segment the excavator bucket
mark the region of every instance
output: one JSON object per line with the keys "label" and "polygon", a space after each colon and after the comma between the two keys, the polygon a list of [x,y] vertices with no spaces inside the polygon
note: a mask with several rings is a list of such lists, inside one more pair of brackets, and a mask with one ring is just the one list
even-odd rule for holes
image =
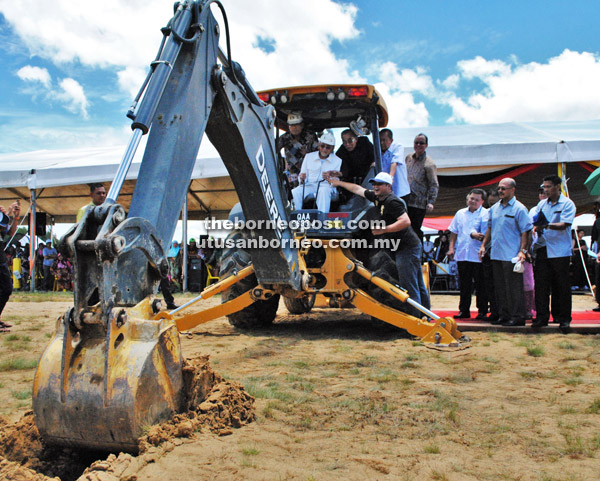
{"label": "excavator bucket", "polygon": [[183,392],[182,358],[178,331],[173,321],[166,318],[152,322],[149,301],[143,301],[144,308],[116,309],[108,326],[101,324],[87,324],[77,327],[73,321],[71,310],[57,321],[56,332],[40,359],[34,379],[33,406],[37,428],[47,444],[133,452],[138,451],[138,439],[149,426],[170,417],[181,409]]}

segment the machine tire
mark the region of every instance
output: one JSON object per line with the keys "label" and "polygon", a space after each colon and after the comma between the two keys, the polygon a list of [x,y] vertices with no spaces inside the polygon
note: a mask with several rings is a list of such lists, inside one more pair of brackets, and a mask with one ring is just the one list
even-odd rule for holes
{"label": "machine tire", "polygon": [[285,305],[287,309],[290,314],[303,314],[307,313],[311,311],[315,303],[316,298],[316,294],[308,295],[298,298],[292,298],[284,297],[283,300]]}
{"label": "machine tire", "polygon": [[[248,330],[267,327],[274,321],[278,309],[280,296],[278,294],[265,301],[257,301],[243,309],[227,316],[228,320],[235,328]],[[249,253],[242,249],[232,247],[224,251],[221,260],[221,280],[231,275],[234,269],[238,271],[247,266],[251,263],[251,257]],[[226,302],[235,298],[259,284],[254,274],[233,285],[230,289],[223,292],[222,297],[222,303]],[[232,239],[235,245],[237,240],[245,238],[244,231],[236,230],[228,235],[227,239]]]}

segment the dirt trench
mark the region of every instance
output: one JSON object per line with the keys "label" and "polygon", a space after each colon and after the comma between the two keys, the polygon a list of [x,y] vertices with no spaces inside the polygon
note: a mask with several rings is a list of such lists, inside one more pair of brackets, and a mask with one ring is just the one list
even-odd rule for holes
{"label": "dirt trench", "polygon": [[185,360],[183,371],[185,388],[185,413],[175,415],[170,421],[149,428],[146,434],[139,439],[139,454],[94,452],[64,448],[45,447],[35,425],[33,412],[27,412],[18,422],[11,424],[0,418],[0,478],[18,481],[45,481],[49,480],[72,481],[76,480],[97,481],[133,481],[137,479],[136,473],[145,465],[154,461],[164,453],[169,451],[197,433],[212,433],[222,436],[231,434],[233,430],[255,420],[254,398],[247,394],[240,384],[225,380],[210,367],[208,355]]}

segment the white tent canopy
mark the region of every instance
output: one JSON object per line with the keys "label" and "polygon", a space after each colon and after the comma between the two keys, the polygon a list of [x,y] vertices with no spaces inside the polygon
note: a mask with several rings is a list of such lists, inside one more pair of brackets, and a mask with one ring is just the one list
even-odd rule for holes
{"label": "white tent canopy", "polygon": [[[393,129],[395,140],[403,144],[409,154],[415,136],[422,131],[429,136],[428,154],[436,161],[439,176],[464,176],[491,173],[515,166],[535,164],[552,164],[600,161],[600,120],[571,122],[533,122],[478,125],[459,125]],[[17,195],[26,201],[32,189],[46,189],[39,197],[39,208],[64,221],[71,219],[79,207],[89,201],[85,184],[96,182],[111,182],[125,150],[124,146],[55,151],[42,151],[0,154],[0,205],[4,205]],[[237,197],[222,161],[206,137],[202,145],[192,176],[190,211],[198,213],[197,218],[210,214],[223,216],[234,204]],[[119,202],[127,206],[139,168],[143,152],[143,143],[138,150],[127,178],[131,184],[125,184]]]}

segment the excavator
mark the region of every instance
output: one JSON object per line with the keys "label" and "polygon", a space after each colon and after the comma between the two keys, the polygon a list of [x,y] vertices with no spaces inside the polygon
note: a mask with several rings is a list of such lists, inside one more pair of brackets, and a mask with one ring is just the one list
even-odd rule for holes
{"label": "excavator", "polygon": [[[347,302],[376,319],[395,325],[420,338],[426,346],[461,347],[461,334],[452,318],[441,318],[413,301],[394,280],[395,265],[381,249],[352,248],[347,240],[363,238],[366,230],[359,227],[371,207],[365,199],[342,196],[327,214],[306,205],[293,206],[284,162],[276,149],[276,139],[290,110],[302,111],[307,127],[316,131],[352,125],[361,132],[372,131],[375,165],[372,173],[382,170],[378,131],[387,121],[387,109],[379,93],[369,85],[333,85],[254,92],[239,63],[232,61],[227,16],[221,3],[213,0],[184,0],[175,4],[173,17],[162,31],[163,37],[157,56],[127,116],[132,120],[132,135],[104,204],[88,207],[83,218],[64,235],[59,248],[74,260],[74,304],[56,321],[56,331],[43,352],[34,377],[33,404],[36,425],[45,444],[91,449],[137,452],[138,439],[147,428],[183,410],[183,360],[179,333],[224,315],[237,328],[257,328],[273,322],[282,296],[290,313],[309,312],[317,294],[328,297],[332,306]],[[257,229],[241,228],[233,231],[221,259],[221,280],[202,291],[199,297],[170,312],[155,295],[159,280],[168,274],[167,252],[185,197],[204,132],[219,153],[238,194],[239,201],[229,218],[255,222]],[[116,201],[142,136],[149,135],[128,214]],[[190,313],[189,306],[220,293],[222,304]],[[226,50],[219,48],[220,27],[210,7],[214,5],[220,10],[225,32]],[[423,314],[419,318],[402,311],[409,304]],[[268,248],[252,245],[259,238]]]}

